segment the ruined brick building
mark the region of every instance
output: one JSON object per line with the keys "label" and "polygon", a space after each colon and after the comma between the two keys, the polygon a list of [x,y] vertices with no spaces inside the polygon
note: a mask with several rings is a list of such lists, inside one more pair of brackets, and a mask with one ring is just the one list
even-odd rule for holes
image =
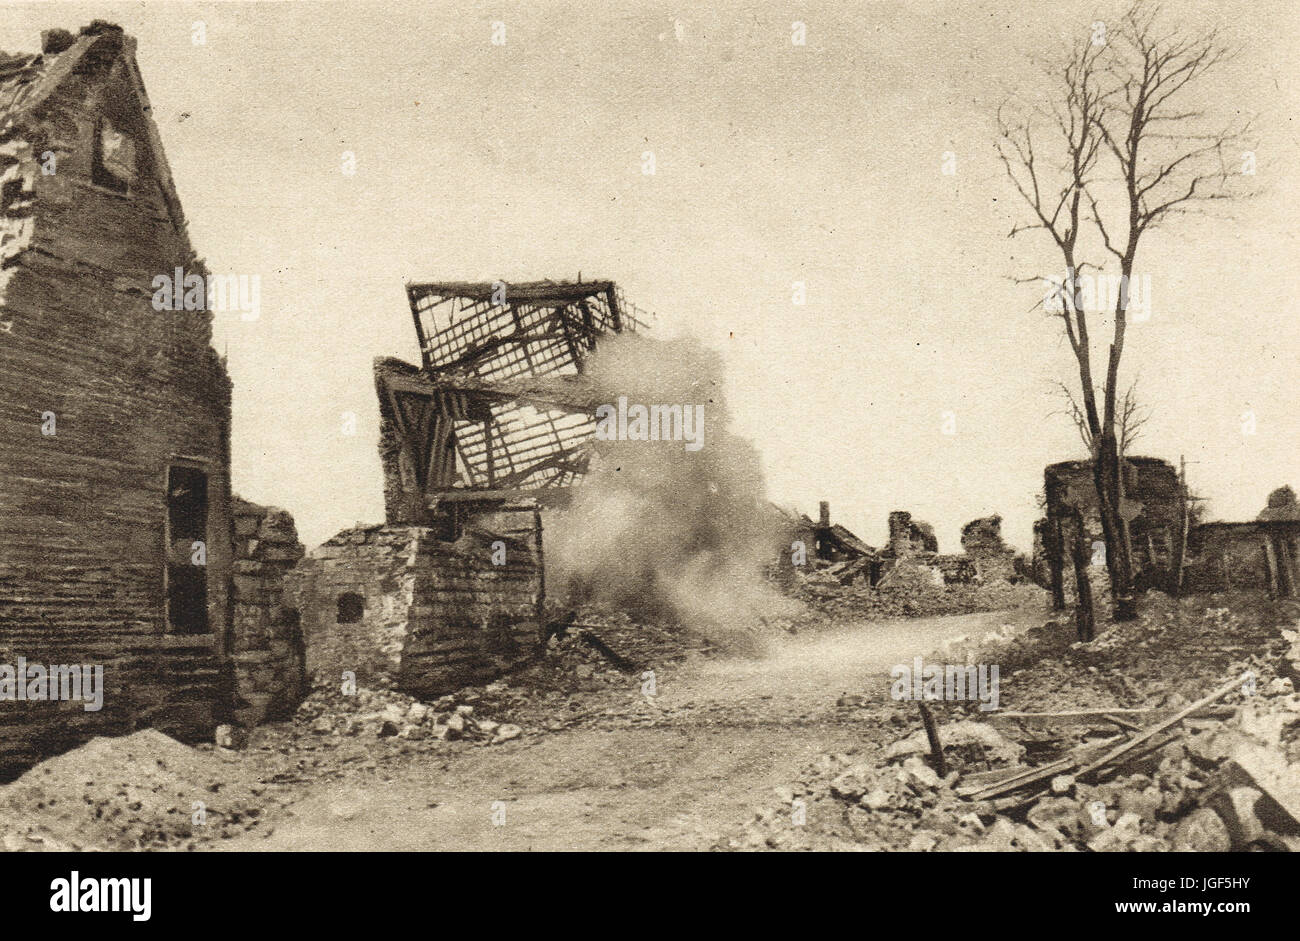
{"label": "ruined brick building", "polygon": [[888,519],[889,542],[880,554],[882,575],[878,583],[884,586],[910,584],[954,585],[1018,580],[1013,564],[1015,550],[1004,543],[1001,534],[1001,517],[996,515],[968,521],[961,529],[962,553],[940,553],[934,529],[929,523],[913,520],[910,512],[898,510],[890,512]]}
{"label": "ruined brick building", "polygon": [[77,34],[47,30],[38,55],[0,55],[0,663],[103,663],[105,692],[102,711],[85,711],[80,702],[0,702],[0,765],[26,762],[92,734],[153,725],[183,737],[208,733],[219,710],[221,673],[230,624],[231,526],[229,456],[231,386],[223,363],[211,347],[211,315],[205,311],[154,310],[152,279],[177,268],[205,275],[193,249],[135,58],[135,41],[114,26],[97,22]]}
{"label": "ruined brick building", "polygon": [[300,614],[309,672],[322,677],[354,672],[359,682],[394,686],[418,695],[441,694],[500,674],[536,655],[545,635],[542,509],[566,503],[571,489],[586,472],[599,395],[584,378],[585,360],[603,336],[634,330],[640,325],[612,281],[507,283],[501,282],[433,282],[406,285],[422,360],[419,367],[387,356],[375,362],[386,517],[384,524],[345,530],[311,553],[288,578]]}
{"label": "ruined brick building", "polygon": [[1192,528],[1190,533],[1185,581],[1190,590],[1214,591],[1244,588],[1266,589],[1275,597],[1300,598],[1300,506],[1290,485],[1273,490],[1254,521],[1204,523]]}
{"label": "ruined brick building", "polygon": [[[1195,519],[1194,503],[1179,472],[1169,462],[1153,457],[1126,457],[1124,467],[1124,500],[1121,513],[1131,545],[1135,584],[1138,590],[1155,589],[1172,594],[1262,588],[1277,597],[1295,597],[1300,591],[1300,516],[1289,502],[1284,487],[1269,496],[1269,504],[1253,522],[1200,522]],[[1082,521],[1084,554],[1088,564],[1104,571],[1104,540],[1090,461],[1068,461],[1049,465],[1045,470],[1045,517],[1035,524],[1034,579],[1053,593],[1054,606],[1062,609],[1073,590],[1071,552]]]}

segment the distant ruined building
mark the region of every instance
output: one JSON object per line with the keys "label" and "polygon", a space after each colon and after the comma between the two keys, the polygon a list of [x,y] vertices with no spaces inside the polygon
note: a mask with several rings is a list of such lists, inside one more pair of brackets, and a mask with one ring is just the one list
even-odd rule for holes
{"label": "distant ruined building", "polygon": [[787,546],[793,543],[810,547],[808,563],[830,564],[826,571],[845,585],[862,585],[885,590],[892,588],[940,588],[951,585],[981,584],[999,581],[1016,582],[1022,579],[1015,566],[1015,550],[1002,541],[1000,515],[975,519],[962,526],[962,553],[941,554],[932,525],[914,520],[908,511],[894,510],[888,515],[888,543],[880,550],[869,545],[841,525],[830,523],[829,503],[821,501],[819,522],[773,507],[783,519],[781,543],[778,547],[778,563],[771,574],[779,581],[788,584],[795,568],[789,563]]}
{"label": "distant ruined building", "polygon": [[[1262,588],[1277,597],[1296,597],[1300,590],[1297,550],[1300,546],[1300,516],[1290,487],[1276,489],[1255,521],[1197,523],[1194,504],[1179,473],[1169,462],[1153,457],[1124,458],[1122,516],[1131,548],[1137,589],[1157,589],[1171,594]],[[1045,517],[1036,522],[1033,570],[1036,581],[1053,592],[1054,607],[1063,607],[1073,589],[1071,553],[1082,523],[1082,550],[1087,565],[1104,575],[1104,540],[1090,461],[1066,461],[1045,468]]]}

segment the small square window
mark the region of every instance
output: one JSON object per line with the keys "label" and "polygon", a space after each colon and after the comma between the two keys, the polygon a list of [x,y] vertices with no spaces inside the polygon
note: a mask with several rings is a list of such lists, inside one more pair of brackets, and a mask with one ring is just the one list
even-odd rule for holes
{"label": "small square window", "polygon": [[338,596],[337,601],[336,622],[341,624],[360,623],[364,612],[364,600],[360,594],[348,592]]}

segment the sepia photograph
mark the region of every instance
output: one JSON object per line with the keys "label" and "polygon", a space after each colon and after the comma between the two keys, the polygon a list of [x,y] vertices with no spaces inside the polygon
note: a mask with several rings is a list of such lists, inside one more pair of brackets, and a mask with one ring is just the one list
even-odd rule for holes
{"label": "sepia photograph", "polygon": [[448,2],[439,0],[2,2],[0,7],[0,842],[16,872],[47,865],[30,907],[145,922],[169,893],[117,860],[180,859],[218,877],[278,871],[286,853],[689,853],[779,853],[892,853],[914,874],[963,873],[963,852],[988,852],[1032,894],[1051,876],[1016,854],[1054,853],[1080,881],[1112,855],[1089,901],[1103,912],[1251,913],[1256,859],[1300,850],[1300,427],[1292,414],[1300,349],[1300,214],[1300,5],[1291,0],[807,0]]}

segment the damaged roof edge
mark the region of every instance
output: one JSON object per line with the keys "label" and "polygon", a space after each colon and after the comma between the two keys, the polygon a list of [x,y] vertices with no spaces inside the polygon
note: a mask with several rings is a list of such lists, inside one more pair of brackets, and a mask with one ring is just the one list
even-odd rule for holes
{"label": "damaged roof edge", "polygon": [[44,69],[23,94],[16,90],[13,99],[0,112],[0,128],[12,124],[23,124],[36,113],[76,70],[90,51],[100,44],[119,44],[115,52],[123,61],[128,79],[141,107],[143,123],[155,169],[156,178],[174,226],[185,242],[190,254],[195,254],[189,239],[186,221],[160,134],[136,59],[136,40],[114,24],[97,20],[85,28],[71,45],[58,52],[45,52],[32,58],[27,65],[45,65]]}
{"label": "damaged roof edge", "polygon": [[437,295],[461,297],[478,300],[490,299],[494,293],[504,286],[507,296],[514,300],[575,300],[613,290],[614,282],[609,280],[595,281],[556,282],[552,281],[509,282],[495,281],[467,282],[406,282],[406,289],[410,297]]}

